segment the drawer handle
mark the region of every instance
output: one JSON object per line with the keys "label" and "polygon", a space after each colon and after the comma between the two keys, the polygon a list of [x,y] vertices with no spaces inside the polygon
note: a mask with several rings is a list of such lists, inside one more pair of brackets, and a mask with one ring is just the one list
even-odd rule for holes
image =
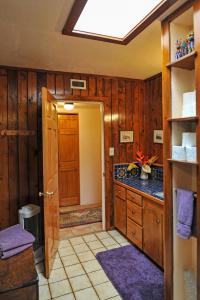
{"label": "drawer handle", "polygon": [[160,219],[157,219],[156,222],[158,224],[160,224]]}
{"label": "drawer handle", "polygon": [[133,216],[136,212],[137,211],[132,210],[132,211]]}
{"label": "drawer handle", "polygon": [[133,238],[135,236],[136,232],[135,230],[133,233],[132,231]]}

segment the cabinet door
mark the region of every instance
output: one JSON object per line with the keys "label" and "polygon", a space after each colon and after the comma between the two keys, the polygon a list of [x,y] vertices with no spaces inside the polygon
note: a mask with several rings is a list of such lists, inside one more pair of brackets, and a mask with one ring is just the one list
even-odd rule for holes
{"label": "cabinet door", "polygon": [[143,251],[150,257],[158,264],[163,267],[163,227],[164,221],[163,219],[164,215],[163,211],[163,207],[144,199],[143,216]]}
{"label": "cabinet door", "polygon": [[115,195],[114,202],[115,214],[114,218],[115,220],[115,227],[121,231],[122,233],[126,235],[126,200],[120,198],[116,196]]}

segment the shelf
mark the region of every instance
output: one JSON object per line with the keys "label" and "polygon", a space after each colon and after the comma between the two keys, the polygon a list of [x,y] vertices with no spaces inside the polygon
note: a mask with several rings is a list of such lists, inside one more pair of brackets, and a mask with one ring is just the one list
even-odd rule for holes
{"label": "shelf", "polygon": [[199,118],[200,117],[194,116],[190,117],[186,117],[172,118],[167,119],[168,122],[187,122],[185,121],[190,122],[198,122]]}
{"label": "shelf", "polygon": [[197,52],[196,51],[192,51],[192,52],[188,54],[177,60],[167,64],[167,67],[174,67],[183,69],[192,70],[194,69],[194,66],[195,58],[197,54]]}
{"label": "shelf", "polygon": [[167,161],[169,161],[171,163],[176,163],[188,165],[198,165],[198,162],[189,161],[177,160],[171,159],[167,159]]}

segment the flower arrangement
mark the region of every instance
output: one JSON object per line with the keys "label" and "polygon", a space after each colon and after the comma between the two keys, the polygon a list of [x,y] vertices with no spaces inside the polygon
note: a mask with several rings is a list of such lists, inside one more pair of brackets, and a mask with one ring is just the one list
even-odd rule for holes
{"label": "flower arrangement", "polygon": [[142,151],[137,151],[136,156],[136,157],[137,162],[138,160],[139,166],[134,163],[130,163],[127,170],[130,171],[135,168],[141,168],[141,178],[144,179],[148,179],[148,173],[151,173],[151,167],[150,167],[158,158],[158,156],[156,155],[149,158],[148,157],[144,155]]}

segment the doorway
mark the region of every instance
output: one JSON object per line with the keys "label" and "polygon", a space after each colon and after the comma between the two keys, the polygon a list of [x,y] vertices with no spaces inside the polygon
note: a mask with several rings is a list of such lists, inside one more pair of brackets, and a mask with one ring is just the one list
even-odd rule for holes
{"label": "doorway", "polygon": [[103,103],[87,102],[80,102],[76,101],[74,104],[74,109],[70,111],[64,109],[64,102],[58,102],[58,138],[59,160],[59,191],[60,213],[60,227],[63,228],[99,222],[103,223],[101,228],[105,228],[105,196],[104,144],[103,106]]}
{"label": "doorway", "polygon": [[58,161],[59,183],[59,207],[65,207],[75,205],[80,205],[80,186],[79,163],[79,114],[58,114]]}

